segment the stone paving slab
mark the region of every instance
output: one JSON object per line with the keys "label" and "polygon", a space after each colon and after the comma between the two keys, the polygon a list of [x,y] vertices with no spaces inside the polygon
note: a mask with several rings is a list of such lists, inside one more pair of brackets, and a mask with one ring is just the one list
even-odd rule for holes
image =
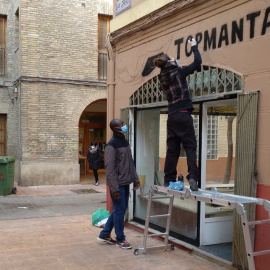
{"label": "stone paving slab", "polygon": [[41,218],[43,217],[66,216],[93,214],[99,208],[106,209],[106,197],[105,193],[78,194],[74,193],[67,195],[41,196],[14,196],[0,197],[0,220],[15,219]]}
{"label": "stone paving slab", "polygon": [[[133,246],[133,250],[125,250],[97,241],[96,239],[101,229],[91,225],[91,215],[99,208],[106,209],[106,192],[105,177],[101,178],[99,186],[95,186],[86,179],[83,184],[59,186],[17,187],[18,191],[16,195],[0,196],[0,270],[50,270],[79,269],[102,270],[108,269],[115,270],[130,269],[161,270],[165,269],[198,270],[225,270],[225,267],[176,247],[174,251],[152,251],[145,254],[134,255],[134,250],[143,246],[143,233],[128,227],[124,228],[127,239]],[[93,189],[100,193],[78,194],[73,191],[82,189]],[[162,244],[158,239],[149,238],[147,246],[158,246]]]}
{"label": "stone paving slab", "polygon": [[[97,241],[96,239],[101,229],[96,227],[91,224],[91,218],[89,215],[71,216],[9,220],[0,220],[0,251],[1,255],[0,266],[0,270],[42,270],[85,269],[106,270],[104,269],[121,270],[125,269],[159,270],[168,269],[195,270],[225,270],[226,268],[177,248],[174,250],[149,252],[145,254],[134,255],[134,249],[142,247],[143,234],[129,228],[125,228],[125,233],[129,242],[133,245],[133,249],[129,250],[123,250],[118,247]],[[150,238],[148,242],[151,245],[160,245],[160,241],[156,239]]]}

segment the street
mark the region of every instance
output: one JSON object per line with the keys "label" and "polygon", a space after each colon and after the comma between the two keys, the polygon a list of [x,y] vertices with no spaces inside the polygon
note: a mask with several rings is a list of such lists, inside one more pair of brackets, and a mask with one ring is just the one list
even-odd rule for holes
{"label": "street", "polygon": [[[0,270],[23,270],[52,269],[56,270],[71,269],[153,269],[157,270],[168,269],[181,269],[204,270],[228,269],[215,263],[176,247],[173,251],[157,251],[144,254],[134,255],[134,250],[143,246],[143,234],[128,227],[124,228],[127,239],[134,247],[130,250],[123,250],[118,247],[97,241],[96,239],[101,229],[91,224],[91,215],[99,208],[106,208],[106,191],[105,180],[97,187],[92,184],[81,185],[26,187],[17,187],[18,191],[16,195],[0,196],[0,251],[1,255]],[[148,245],[160,245],[160,240],[149,238]]]}

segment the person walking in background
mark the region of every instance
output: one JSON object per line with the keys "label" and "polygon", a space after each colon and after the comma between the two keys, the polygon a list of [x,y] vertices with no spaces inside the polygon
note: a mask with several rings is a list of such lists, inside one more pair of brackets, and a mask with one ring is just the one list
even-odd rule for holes
{"label": "person walking in background", "polygon": [[99,183],[98,174],[99,164],[102,158],[102,152],[99,148],[98,144],[97,143],[93,141],[94,142],[91,142],[89,146],[89,150],[87,154],[87,159],[89,163],[89,169],[93,171],[95,179],[95,184],[97,187]]}
{"label": "person walking in background", "polygon": [[[109,187],[113,205],[113,209],[106,223],[104,228],[97,239],[100,241],[106,242],[110,244],[115,244],[123,249],[129,249],[133,247],[128,243],[124,234],[124,218],[125,212],[128,206],[129,192],[129,185],[134,183],[134,190],[138,189],[140,185],[139,180],[134,163],[129,143],[125,138],[123,133],[127,132],[127,126],[119,119],[113,119],[110,123],[110,127],[113,132],[113,136],[105,147],[104,155],[107,184]],[[116,240],[111,238],[111,234],[113,227],[115,228]]]}
{"label": "person walking in background", "polygon": [[198,190],[197,182],[200,177],[200,172],[197,166],[197,159],[196,154],[197,144],[193,122],[193,119],[191,113],[194,109],[191,98],[186,79],[188,75],[193,73],[202,63],[201,57],[198,49],[196,40],[193,38],[188,40],[189,43],[194,54],[194,62],[187,66],[183,67],[178,67],[177,61],[165,54],[159,56],[153,60],[155,66],[159,67],[161,70],[159,76],[162,90],[164,93],[168,102],[167,138],[167,150],[164,171],[164,185],[167,187],[170,181],[175,182],[177,175],[177,169],[176,169],[180,154],[181,147],[180,144],[182,143],[186,153],[187,159],[188,171],[189,173],[187,177],[191,190],[194,191]]}

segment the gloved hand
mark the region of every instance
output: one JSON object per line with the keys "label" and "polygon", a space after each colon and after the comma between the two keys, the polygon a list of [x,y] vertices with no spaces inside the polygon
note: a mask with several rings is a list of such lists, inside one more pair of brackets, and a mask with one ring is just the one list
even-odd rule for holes
{"label": "gloved hand", "polygon": [[132,189],[136,190],[140,187],[140,183],[138,182],[134,184],[134,188]]}
{"label": "gloved hand", "polygon": [[112,193],[112,196],[115,201],[119,203],[121,199],[120,191],[115,191],[117,192]]}
{"label": "gloved hand", "polygon": [[191,46],[191,47],[197,45],[197,43],[195,39],[194,38],[190,39],[189,37],[188,41]]}

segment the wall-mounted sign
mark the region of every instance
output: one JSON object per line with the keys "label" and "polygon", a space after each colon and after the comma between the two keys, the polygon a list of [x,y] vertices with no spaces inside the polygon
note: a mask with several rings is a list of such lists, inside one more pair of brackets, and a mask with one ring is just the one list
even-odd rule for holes
{"label": "wall-mounted sign", "polygon": [[122,12],[131,7],[131,0],[116,0],[116,15],[120,14]]}
{"label": "wall-mounted sign", "polygon": [[[216,49],[240,42],[246,41],[244,38],[244,29],[248,34],[246,39],[252,39],[260,35],[270,35],[270,7],[268,7],[264,10],[256,10],[252,12],[234,19],[230,22],[228,21],[223,24],[219,26],[212,27],[211,29],[205,29],[200,32],[187,36],[178,38],[173,42],[176,47],[176,55],[177,60],[181,59],[180,51],[185,49],[185,57],[188,57],[192,55],[192,50],[188,42],[189,37],[194,37],[196,40],[198,45],[201,43],[204,52]],[[152,60],[164,52],[159,53],[149,57],[147,60],[144,68],[142,74],[143,77],[147,76],[156,68]]]}

